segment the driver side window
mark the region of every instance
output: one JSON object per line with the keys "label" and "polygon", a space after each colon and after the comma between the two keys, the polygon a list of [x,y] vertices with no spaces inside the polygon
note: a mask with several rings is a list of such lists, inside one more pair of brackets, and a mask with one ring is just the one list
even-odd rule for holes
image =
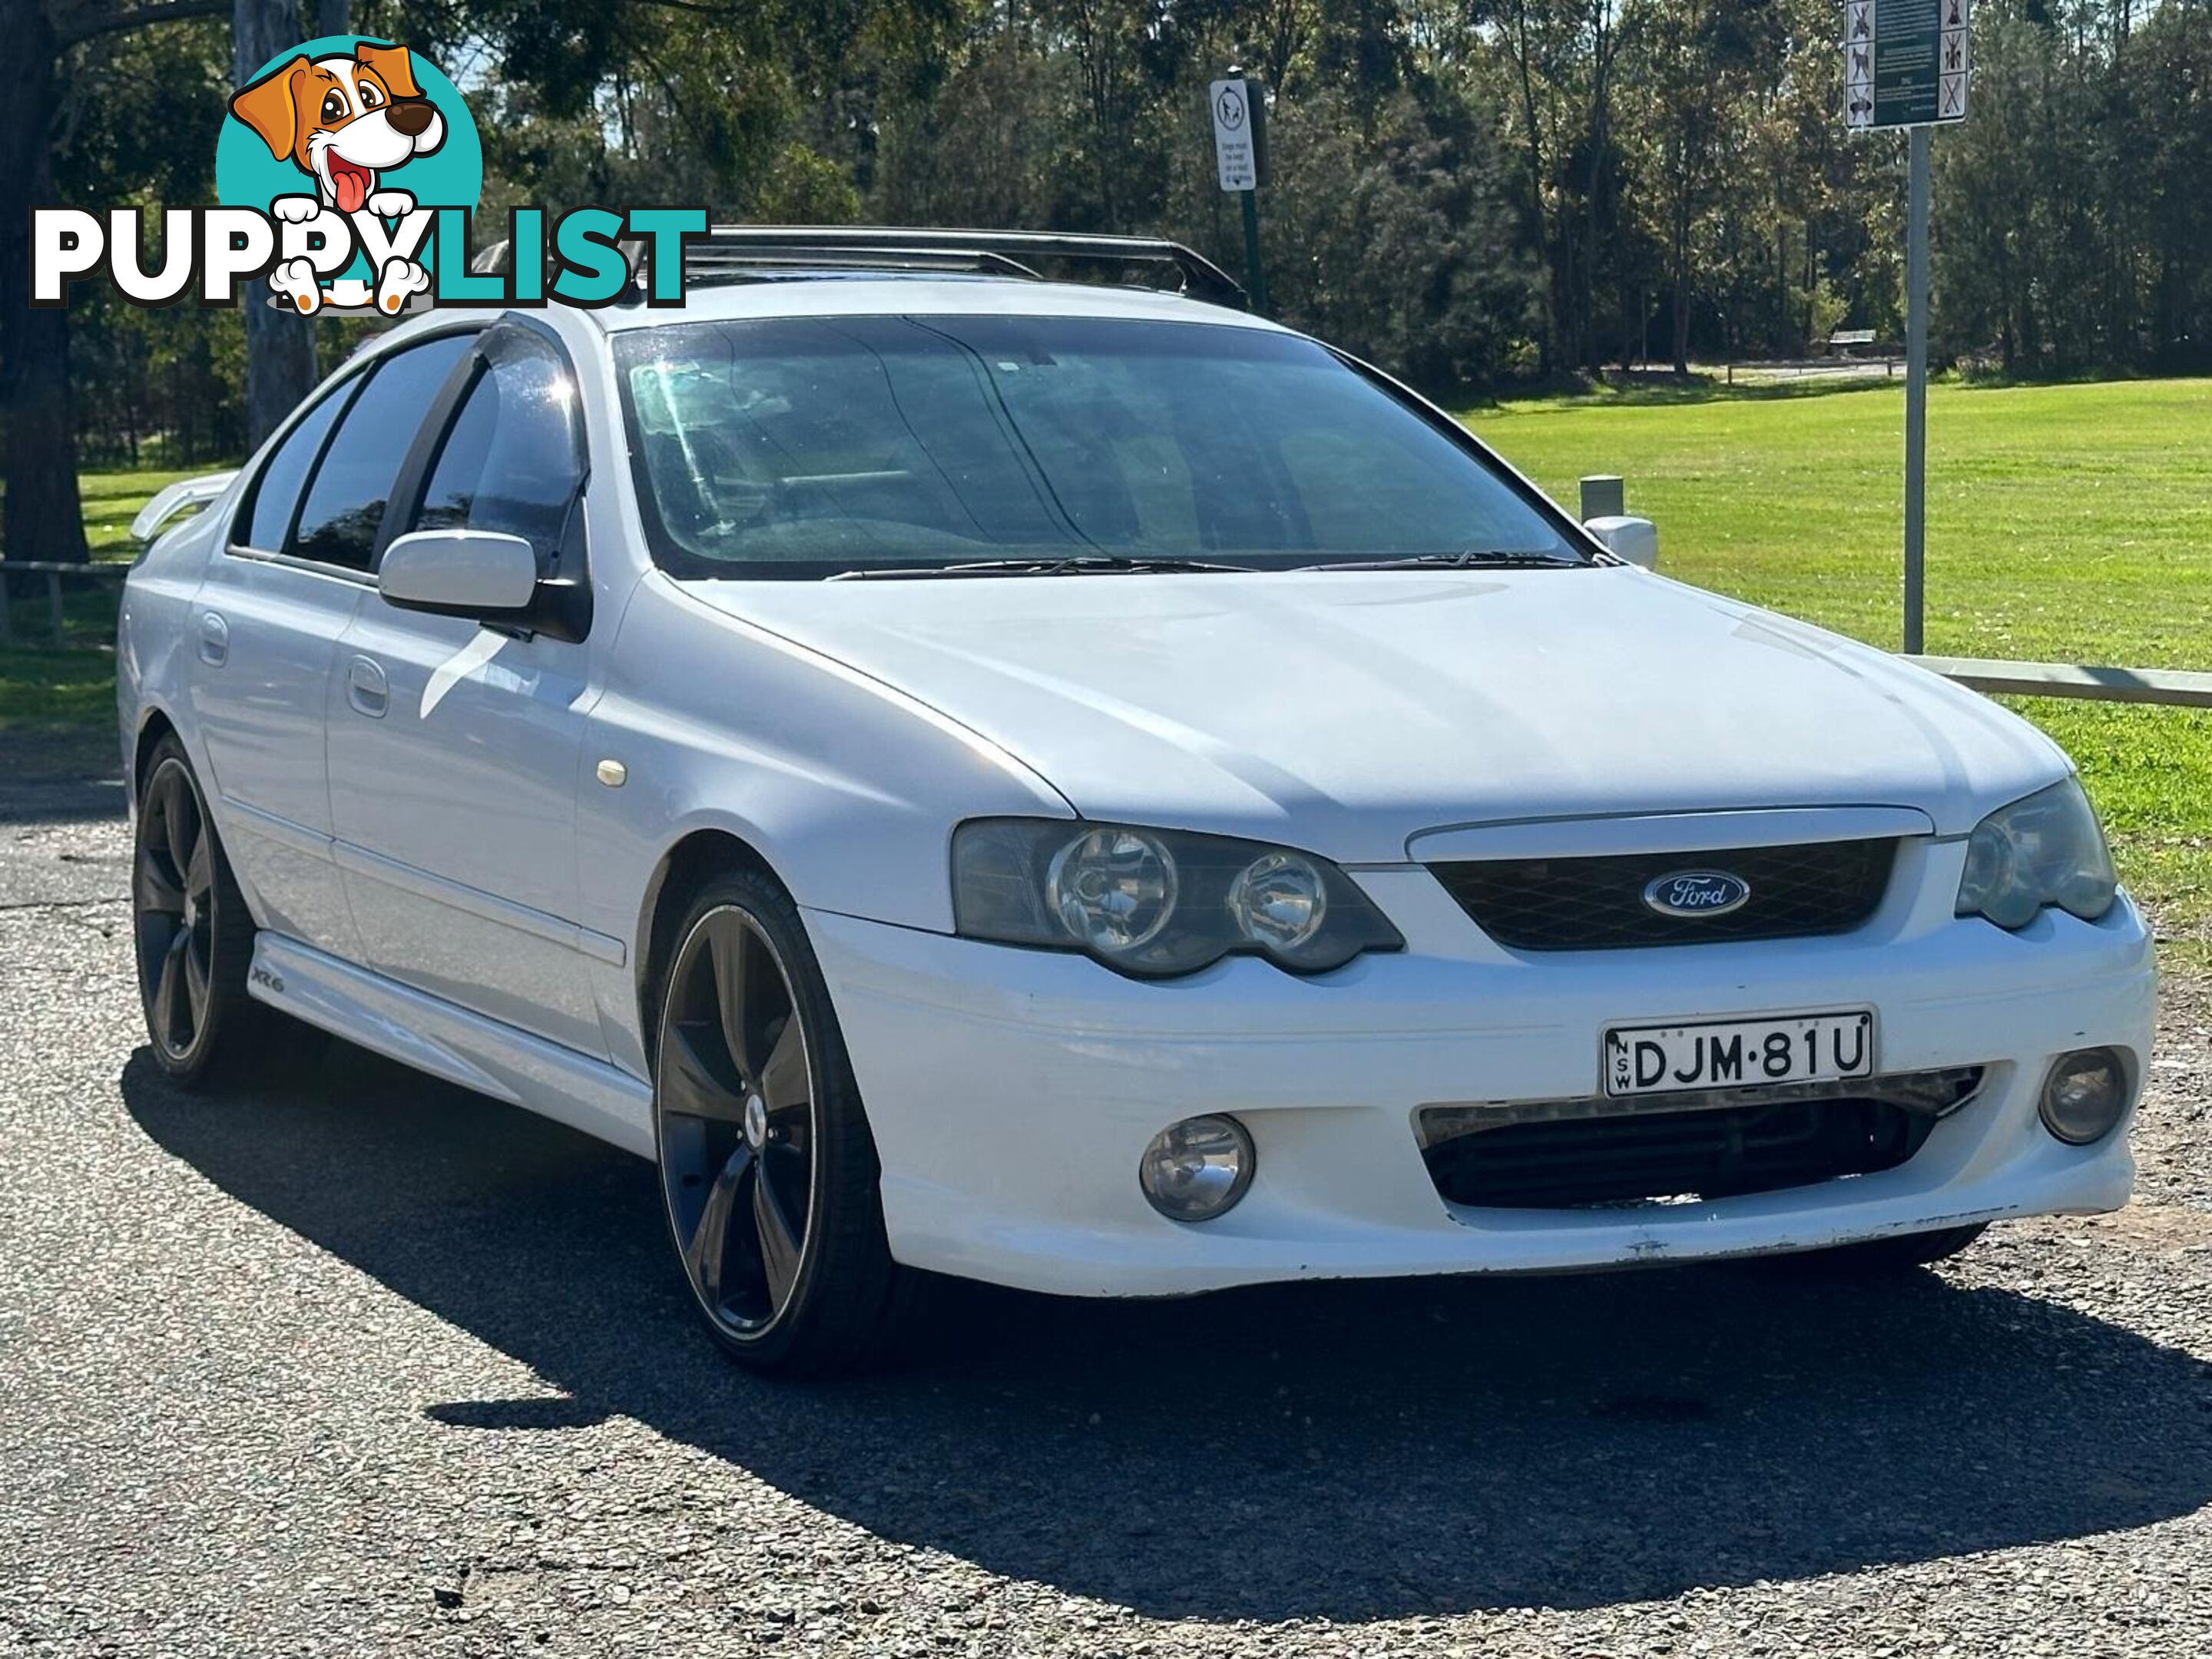
{"label": "driver side window", "polygon": [[584,449],[577,419],[575,384],[557,351],[530,335],[518,331],[486,343],[488,362],[457,410],[433,465],[412,526],[415,530],[464,529],[513,534],[530,541],[545,573],[555,574],[573,537],[572,518],[584,480]]}

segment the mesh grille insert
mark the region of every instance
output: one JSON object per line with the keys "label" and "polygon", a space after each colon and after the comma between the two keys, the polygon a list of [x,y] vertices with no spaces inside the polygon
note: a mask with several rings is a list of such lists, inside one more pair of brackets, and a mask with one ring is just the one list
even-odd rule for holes
{"label": "mesh grille insert", "polygon": [[1440,1195],[1452,1204],[1481,1207],[1577,1207],[1660,1200],[1707,1200],[1778,1190],[1896,1168],[1920,1150],[1937,1119],[1876,1097],[1847,1097],[1760,1102],[1725,1108],[1516,1123],[1455,1136],[1425,1148],[1424,1158]]}
{"label": "mesh grille insert", "polygon": [[[1878,908],[1888,885],[1899,844],[1893,837],[1684,854],[1642,854],[1572,858],[1443,862],[1429,866],[1462,908],[1496,942],[1510,949],[1531,951],[1613,949],[1823,935],[1845,932],[1864,924]],[[1737,908],[1723,915],[1679,916],[1655,912],[1643,900],[1646,886],[1662,877],[1692,870],[1726,872],[1747,883],[1750,896]]]}

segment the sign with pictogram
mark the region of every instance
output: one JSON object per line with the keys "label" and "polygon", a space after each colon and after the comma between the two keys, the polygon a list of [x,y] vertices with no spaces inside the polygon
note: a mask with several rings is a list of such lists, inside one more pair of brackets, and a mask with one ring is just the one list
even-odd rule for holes
{"label": "sign with pictogram", "polygon": [[1966,118],[1970,83],[1970,0],[1847,0],[1844,8],[1845,115],[1847,129],[1863,131],[1949,123]]}
{"label": "sign with pictogram", "polygon": [[1226,192],[1251,191],[1263,185],[1264,154],[1261,133],[1264,121],[1264,107],[1257,82],[1241,77],[1212,81],[1210,94],[1219,187]]}

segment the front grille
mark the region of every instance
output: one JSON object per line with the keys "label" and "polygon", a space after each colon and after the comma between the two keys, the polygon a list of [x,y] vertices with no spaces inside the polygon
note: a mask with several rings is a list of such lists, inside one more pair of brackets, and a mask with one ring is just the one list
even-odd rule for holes
{"label": "front grille", "polygon": [[1440,1196],[1451,1204],[1479,1207],[1576,1207],[1711,1200],[1787,1188],[1897,1168],[1919,1151],[1936,1121],[1969,1100],[1980,1086],[1979,1067],[1926,1076],[1740,1093],[1740,1103],[1682,1103],[1656,1096],[1648,1103],[1597,1100],[1550,1103],[1533,1107],[1430,1108],[1420,1114],[1424,1158]]}
{"label": "front grille", "polygon": [[[1868,921],[1887,891],[1899,844],[1893,837],[1707,852],[1437,863],[1430,867],[1463,909],[1492,939],[1508,948],[1530,951],[1612,949],[1812,936],[1846,932]],[[1645,887],[1662,876],[1692,871],[1719,872],[1737,877],[1749,887],[1749,897],[1740,908],[1723,915],[1679,916],[1656,912],[1644,902]]]}

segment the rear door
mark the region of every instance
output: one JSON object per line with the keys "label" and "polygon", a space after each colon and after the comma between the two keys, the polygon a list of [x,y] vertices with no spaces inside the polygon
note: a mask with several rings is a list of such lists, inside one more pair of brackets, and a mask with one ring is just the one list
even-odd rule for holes
{"label": "rear door", "polygon": [[[392,977],[584,1053],[605,1053],[588,971],[595,954],[619,963],[623,946],[580,929],[574,804],[586,710],[592,695],[588,641],[401,610],[371,593],[341,640],[329,711],[331,782],[339,855],[368,963]],[[543,574],[574,579],[586,593],[583,517],[586,453],[573,371],[557,339],[532,322],[511,319],[488,331],[419,442],[401,489],[410,507],[386,528],[385,541],[410,529],[471,528],[523,536],[537,550]]]}
{"label": "rear door", "polygon": [[381,512],[421,416],[466,350],[467,337],[449,335],[402,349],[342,380],[301,412],[270,453],[233,527],[226,551],[213,561],[191,609],[192,708],[227,847],[267,927],[325,950],[351,955],[356,934],[333,854],[325,734],[325,702],[337,640],[371,589],[370,564]]}

